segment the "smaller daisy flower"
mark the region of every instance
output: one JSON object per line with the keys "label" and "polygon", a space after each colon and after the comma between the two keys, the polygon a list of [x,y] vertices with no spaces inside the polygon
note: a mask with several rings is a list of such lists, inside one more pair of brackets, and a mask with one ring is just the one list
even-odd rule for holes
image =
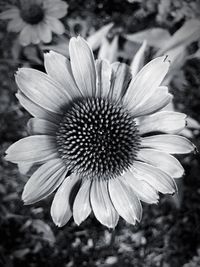
{"label": "smaller daisy flower", "polygon": [[41,41],[48,44],[52,39],[52,32],[59,34],[63,34],[65,30],[64,26],[59,19],[63,17],[67,14],[68,4],[61,0],[21,0],[19,7],[13,6],[9,9],[5,11],[0,14],[0,19],[6,20],[10,20],[7,27],[7,30],[13,32],[20,33],[19,36],[20,43],[24,46],[26,46],[32,43],[37,44]]}
{"label": "smaller daisy flower", "polygon": [[6,159],[17,164],[25,171],[34,165],[38,168],[32,175],[25,186],[22,197],[25,204],[32,204],[43,199],[56,191],[52,204],[51,213],[54,223],[59,226],[65,225],[72,216],[79,226],[92,212],[99,222],[110,228],[114,228],[117,224],[120,216],[131,224],[141,221],[142,207],[141,202],[152,204],[158,202],[159,194],[172,194],[176,192],[176,184],[174,179],[182,176],[184,172],[183,168],[174,155],[188,153],[194,150],[193,143],[178,134],[185,126],[186,115],[181,113],[161,110],[173,99],[167,87],[160,86],[169,68],[169,63],[165,57],[156,58],[143,67],[133,79],[130,68],[125,64],[117,62],[111,64],[105,60],[95,60],[90,46],[80,37],[70,39],[69,47],[70,60],[55,52],[45,54],[44,63],[47,74],[33,69],[25,68],[20,69],[16,75],[16,80],[19,90],[17,97],[21,103],[35,118],[30,119],[28,126],[31,136],[23,138],[8,148]]}

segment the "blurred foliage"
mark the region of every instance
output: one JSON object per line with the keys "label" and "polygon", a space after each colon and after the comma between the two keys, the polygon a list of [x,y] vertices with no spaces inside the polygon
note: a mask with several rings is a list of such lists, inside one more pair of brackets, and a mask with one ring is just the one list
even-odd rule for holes
{"label": "blurred foliage", "polygon": [[[178,211],[173,202],[166,198],[161,198],[160,205],[144,206],[143,218],[140,224],[134,227],[126,224],[121,221],[116,229],[114,239],[112,233],[91,217],[78,228],[71,220],[63,229],[59,229],[53,225],[49,212],[52,197],[32,206],[23,206],[21,199],[21,193],[27,177],[19,174],[17,167],[13,164],[4,161],[3,157],[5,149],[13,142],[26,135],[26,123],[30,116],[19,104],[15,97],[17,89],[14,79],[14,74],[18,67],[29,66],[43,70],[43,55],[41,47],[31,46],[23,48],[18,44],[16,35],[6,32],[5,28],[6,22],[0,22],[0,150],[1,156],[0,163],[0,266],[7,267],[31,267],[46,266],[53,267],[57,266],[64,267],[90,266],[139,267],[187,267],[200,266],[200,255],[199,251],[200,243],[200,182],[199,155],[190,155],[181,159],[184,165],[186,172],[181,189],[183,200]],[[119,38],[118,59],[130,63],[140,45],[126,40],[124,36],[143,30],[159,27],[173,34],[187,21],[194,18],[199,19],[200,13],[199,0],[153,0],[149,1],[141,0],[130,1],[110,0],[85,1],[79,0],[75,1],[69,0],[69,14],[62,20],[66,27],[66,33],[61,37],[54,36],[54,40],[50,45],[59,45],[59,49],[67,50],[67,41],[70,37],[78,34],[87,37],[93,34],[105,24],[113,22],[114,27],[107,37],[110,42],[116,34]],[[199,56],[192,56],[199,50],[199,44],[197,39],[188,44],[186,49],[189,56],[172,76],[170,88],[175,96],[175,107],[199,121],[200,89],[200,67]],[[147,61],[156,51],[155,47],[150,46],[145,55]],[[15,0],[1,0],[0,9],[3,10],[6,4],[14,4]],[[199,131],[193,132],[193,142],[199,147]]]}

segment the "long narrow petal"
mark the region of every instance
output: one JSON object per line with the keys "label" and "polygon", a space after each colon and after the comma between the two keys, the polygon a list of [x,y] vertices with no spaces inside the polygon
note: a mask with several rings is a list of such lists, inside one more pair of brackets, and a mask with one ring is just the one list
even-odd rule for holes
{"label": "long narrow petal", "polygon": [[144,115],[148,115],[157,111],[158,111],[166,106],[171,101],[173,97],[172,95],[168,93],[168,88],[164,86],[159,86],[153,95],[142,104],[144,105],[135,108],[131,108],[133,109],[131,110],[135,117],[144,116]]}
{"label": "long narrow petal", "polygon": [[27,24],[26,25],[22,30],[20,33],[19,38],[20,44],[24,46],[26,46],[30,44],[31,42],[31,36],[32,38],[31,33],[31,26]]}
{"label": "long narrow petal", "polygon": [[112,69],[111,66],[108,61],[104,60],[103,60],[97,59],[99,60],[96,60],[97,79],[97,85],[96,96],[99,97],[107,97],[110,90],[111,80]]}
{"label": "long narrow petal", "polygon": [[59,34],[59,35],[64,33],[65,32],[65,28],[63,24],[63,23],[60,22],[57,18],[48,16],[46,18],[46,22],[50,28],[54,33]]}
{"label": "long narrow petal", "polygon": [[60,120],[60,116],[58,114],[48,111],[42,107],[41,107],[32,101],[28,98],[19,90],[16,96],[20,103],[32,116],[42,119],[46,119],[53,122],[57,122]]}
{"label": "long narrow petal", "polygon": [[130,186],[141,201],[152,204],[153,203],[157,203],[159,198],[158,192],[150,185],[145,181],[137,179],[134,173],[130,171],[128,171],[124,173],[122,177],[120,177],[121,181],[125,184],[127,184]]}
{"label": "long narrow petal", "polygon": [[40,40],[44,42],[44,43],[48,43],[51,42],[52,38],[52,30],[51,32],[50,28],[46,22],[44,21],[45,22],[41,22],[38,26],[38,34],[40,38]]}
{"label": "long narrow petal", "polygon": [[28,132],[31,134],[39,134],[46,135],[44,134],[55,136],[55,132],[56,132],[58,126],[54,123],[51,122],[47,120],[35,118],[30,118],[27,125],[28,127]]}
{"label": "long narrow petal", "polygon": [[98,30],[93,34],[91,35],[87,38],[87,42],[88,42],[93,51],[97,49],[101,44],[102,43],[102,39],[105,38],[108,33],[113,26],[113,23],[108,23],[110,24],[105,25]]}
{"label": "long narrow petal", "polygon": [[130,186],[126,185],[123,184],[120,179],[116,178],[114,179],[110,179],[109,182],[109,191],[111,199],[112,202],[115,208],[121,217],[125,219],[128,223],[132,224],[136,224],[136,220],[140,222],[142,215],[142,207],[140,202],[137,196]]}
{"label": "long narrow petal", "polygon": [[92,180],[88,179],[84,181],[79,190],[76,196],[73,206],[73,214],[74,220],[77,225],[79,225],[88,217],[91,212],[90,197],[90,193],[91,181]]}
{"label": "long narrow petal", "polygon": [[174,178],[178,178],[182,176],[184,174],[184,170],[182,166],[177,159],[169,154],[162,151],[157,150],[153,149],[140,149],[140,150],[137,155],[138,160],[140,160],[150,164],[161,169],[161,170],[165,172],[170,176]]}
{"label": "long narrow petal", "polygon": [[108,41],[107,38],[103,38],[102,41],[102,43],[98,53],[98,58],[102,59],[106,59],[107,60],[111,63],[116,61],[117,60],[118,48],[119,37],[120,36],[116,35],[115,36],[111,42]]}
{"label": "long narrow petal", "polygon": [[40,71],[33,69],[26,68],[22,68],[20,69],[19,69],[16,75],[16,82],[22,92],[29,98],[40,106],[52,112],[59,113],[57,114],[62,114],[62,110],[66,105],[71,98],[65,89],[59,84],[53,80],[46,74]]}
{"label": "long narrow petal", "polygon": [[124,97],[124,102],[131,108],[135,108],[142,105],[145,101],[153,95],[157,89],[158,86],[160,85],[168,71],[169,67],[169,62],[164,58],[166,57],[158,57],[150,62],[142,68],[142,69],[131,82]]}
{"label": "long narrow petal", "polygon": [[85,97],[86,96],[95,96],[96,90],[96,72],[94,58],[93,54],[89,46],[86,41],[80,37],[75,38],[73,36],[70,40],[69,46],[69,50],[71,63],[72,71],[76,82],[79,88]]}
{"label": "long narrow petal", "polygon": [[50,159],[55,157],[55,153],[57,153],[57,151],[55,145],[55,138],[47,135],[34,135],[36,136],[32,136],[26,137],[20,140],[13,144],[8,148],[6,152],[7,154],[5,158],[9,161],[16,163],[23,162],[40,162],[46,160],[47,158]]}
{"label": "long narrow petal", "polygon": [[176,184],[173,178],[172,178],[166,173],[162,171],[158,168],[143,162],[135,161],[132,168],[131,169],[132,172],[137,175],[137,179],[143,180],[147,182],[158,191],[164,194],[172,194],[176,192],[177,190]]}
{"label": "long narrow petal", "polygon": [[182,113],[170,111],[163,111],[147,116],[143,119],[141,121],[138,127],[140,134],[143,134],[151,132],[157,132],[157,131],[169,133],[174,134],[179,132],[185,128],[186,124],[186,115]]}
{"label": "long narrow petal", "polygon": [[125,93],[129,83],[131,79],[131,71],[129,67],[126,64],[122,63],[116,62],[111,65],[112,67],[111,86],[110,90],[109,95],[112,99],[117,100],[115,101],[121,100],[122,97]]}
{"label": "long narrow petal", "polygon": [[17,7],[13,7],[9,9],[5,11],[4,10],[1,14],[0,12],[0,19],[4,20],[8,19],[12,19],[20,17],[19,14],[20,12],[18,8]]}
{"label": "long narrow petal", "polygon": [[50,4],[49,1],[45,1],[47,2],[44,2],[45,13],[49,16],[54,17],[59,19],[63,17],[67,14],[68,4],[66,2],[62,1],[57,1],[57,3],[53,3],[53,6],[51,2]]}
{"label": "long narrow petal", "polygon": [[45,53],[44,56],[44,63],[47,74],[51,77],[58,82],[67,90],[71,97],[75,98],[76,97],[80,97],[81,93],[77,87],[77,86],[74,80],[72,73],[70,62],[66,57],[60,54],[53,51],[48,52],[50,53]]}
{"label": "long narrow petal", "polygon": [[186,154],[191,152],[195,150],[195,146],[187,139],[184,137],[176,135],[164,134],[166,135],[158,135],[147,137],[142,138],[141,145],[143,147],[148,148],[152,148],[156,149],[172,154]]}
{"label": "long narrow petal", "polygon": [[119,216],[112,203],[111,202],[110,197],[108,191],[108,181],[94,180],[91,187],[91,202],[92,208],[96,218],[98,219],[100,223],[108,227],[109,228],[114,228],[117,224],[119,217]]}
{"label": "long narrow petal", "polygon": [[130,65],[132,76],[134,79],[135,77],[142,67],[144,66],[145,54],[147,46],[147,42],[145,41],[144,40],[141,46],[135,55]]}
{"label": "long narrow petal", "polygon": [[39,201],[44,198],[50,195],[62,182],[64,180],[67,173],[67,172],[66,168],[61,159],[52,159],[38,168],[38,169],[31,177],[26,184],[23,191],[22,198],[25,204],[32,204]]}
{"label": "long narrow petal", "polygon": [[79,179],[78,177],[72,174],[72,175],[65,179],[64,181],[57,191],[53,200],[51,208],[51,215],[54,222],[58,227],[62,227],[64,225],[68,222],[72,215],[71,204],[71,198],[73,194],[74,189],[75,189]]}

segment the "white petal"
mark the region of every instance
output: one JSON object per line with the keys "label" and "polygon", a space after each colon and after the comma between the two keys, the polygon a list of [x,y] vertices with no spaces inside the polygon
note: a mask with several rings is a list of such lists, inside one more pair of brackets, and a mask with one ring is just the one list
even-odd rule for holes
{"label": "white petal", "polygon": [[137,159],[143,161],[161,169],[161,170],[165,172],[170,176],[174,178],[178,178],[182,176],[184,174],[184,170],[182,166],[176,158],[162,151],[157,150],[153,149],[140,149],[140,150],[137,155]]}
{"label": "white petal", "polygon": [[106,39],[108,38],[103,38],[102,41],[101,47],[100,47],[97,58],[109,60],[108,61],[111,63],[116,61],[117,59],[118,47],[119,37],[116,35],[111,42],[111,43]]}
{"label": "white petal", "polygon": [[73,74],[76,82],[80,90],[84,96],[94,96],[96,92],[96,72],[94,58],[93,54],[89,46],[85,40],[84,42],[84,39],[80,37],[74,38],[74,37],[70,39],[69,45],[69,49],[71,64]]}
{"label": "white petal", "polygon": [[141,46],[135,55],[130,65],[132,77],[135,78],[135,77],[142,67],[144,66],[145,54],[147,46],[147,42],[145,41],[144,40]]}
{"label": "white petal", "polygon": [[137,179],[137,174],[136,176],[134,172],[128,171],[124,173],[122,177],[120,177],[121,181],[125,184],[127,184],[130,186],[141,201],[152,204],[153,203],[157,203],[159,198],[159,196],[156,190],[152,187],[145,181]]}
{"label": "white petal", "polygon": [[72,198],[74,198],[73,194],[76,189],[77,184],[79,179],[78,177],[72,174],[72,175],[66,178],[62,184],[58,189],[53,200],[51,208],[51,215],[54,222],[58,227],[62,227],[64,225],[68,222],[72,215],[72,211],[71,207],[73,203],[71,203]]}
{"label": "white petal", "polygon": [[147,116],[141,120],[139,125],[138,127],[140,134],[144,134],[150,132],[157,132],[157,131],[169,133],[174,134],[179,132],[185,128],[186,124],[186,115],[182,113],[170,111],[163,111]]}
{"label": "white petal", "polygon": [[0,12],[0,19],[4,20],[8,19],[12,19],[17,18],[19,17],[19,13],[20,13],[18,8],[17,7],[13,7],[9,9],[5,11],[4,10],[1,14]]}
{"label": "white petal", "polygon": [[19,90],[16,96],[18,99],[20,103],[29,113],[35,117],[42,119],[46,119],[50,121],[55,122],[59,121],[60,118],[59,115],[46,110],[43,108],[39,106],[35,103],[33,102],[29,99]]}
{"label": "white petal", "polygon": [[31,34],[31,26],[27,24],[22,30],[20,33],[19,38],[20,44],[24,46],[26,46],[30,44],[31,42],[32,35]]}
{"label": "white petal", "polygon": [[47,16],[45,20],[48,25],[53,32],[60,35],[61,33],[62,35],[65,31],[64,25],[56,18]]}
{"label": "white petal", "polygon": [[26,137],[16,142],[9,147],[6,152],[7,154],[5,158],[9,161],[16,163],[23,162],[40,162],[49,159],[54,158],[57,154],[57,150],[55,146],[56,143],[55,138],[47,135],[34,135],[36,136],[32,136]]}
{"label": "white petal", "polygon": [[31,177],[26,184],[23,191],[22,198],[25,204],[32,204],[39,201],[44,198],[50,195],[62,182],[65,178],[67,173],[66,167],[63,164],[62,160],[58,159],[52,159],[38,168],[38,169]]}
{"label": "white petal", "polygon": [[91,193],[90,195],[92,208],[96,218],[97,218],[100,223],[108,227],[109,228],[114,228],[117,224],[119,218],[118,214],[112,204],[110,198],[108,191],[108,183],[107,181],[97,180],[97,179],[93,181],[91,188]]}
{"label": "white petal", "polygon": [[111,65],[112,67],[111,86],[110,90],[109,95],[111,98],[112,99],[117,100],[115,101],[121,100],[122,97],[125,93],[129,83],[131,79],[131,71],[129,67],[126,64],[122,63],[116,62]]}
{"label": "white petal", "polygon": [[90,191],[91,181],[88,179],[84,181],[79,190],[76,196],[73,206],[73,214],[74,220],[77,225],[79,225],[88,217],[91,212],[90,197]]}
{"label": "white petal", "polygon": [[45,6],[46,11],[45,13],[49,16],[55,17],[57,18],[61,18],[65,16],[67,14],[68,4],[62,1],[59,1],[59,2],[52,4],[54,5],[49,5],[48,1],[47,3],[46,1],[44,8]]}
{"label": "white petal", "polygon": [[14,19],[10,21],[9,22],[7,28],[8,31],[16,32],[20,32],[25,26],[26,25],[24,21],[19,17],[19,18]]}
{"label": "white petal", "polygon": [[55,136],[55,133],[58,127],[58,125],[47,120],[40,119],[36,118],[30,118],[27,125],[28,127],[28,132],[31,134],[44,134]]}
{"label": "white petal", "polygon": [[66,57],[60,54],[53,51],[48,52],[50,53],[45,53],[44,56],[44,63],[47,74],[51,77],[58,82],[67,90],[71,97],[76,98],[74,97],[79,97],[82,95],[77,87],[72,74],[70,62]]}
{"label": "white petal", "polygon": [[28,172],[31,168],[33,165],[32,161],[31,163],[22,162],[21,161],[18,165],[19,172],[24,175],[28,173]]}
{"label": "white petal", "polygon": [[40,71],[33,69],[26,68],[22,68],[17,71],[16,77],[16,82],[22,92],[35,103],[41,106],[50,111],[55,113],[62,114],[62,110],[71,99],[71,98],[65,89],[59,84],[55,81],[51,79],[48,75]]}
{"label": "white petal", "polygon": [[105,38],[108,33],[113,26],[113,23],[108,23],[110,24],[105,25],[98,30],[93,34],[88,37],[87,40],[87,41],[92,49],[93,50],[95,50],[100,46],[103,39],[104,38]]}
{"label": "white petal", "polygon": [[115,208],[121,217],[125,219],[128,223],[133,224],[137,223],[135,222],[137,221],[135,220],[140,221],[142,216],[142,207],[140,202],[137,196],[130,186],[123,184],[120,179],[116,178],[114,179],[110,179],[109,182],[109,191],[111,199],[112,202]]}
{"label": "white petal", "polygon": [[100,60],[96,60],[97,78],[97,85],[96,96],[99,97],[107,97],[110,90],[111,80],[112,69],[111,66],[108,61],[98,59]]}
{"label": "white petal", "polygon": [[142,147],[149,148],[153,148],[172,154],[184,154],[189,153],[195,150],[195,146],[187,139],[181,136],[175,135],[166,134],[162,135],[158,135],[147,137],[142,138],[141,145]]}
{"label": "white petal", "polygon": [[172,194],[176,192],[177,190],[176,184],[173,179],[169,175],[162,171],[158,168],[143,162],[135,161],[131,170],[134,174],[136,174],[138,179],[146,181],[148,183],[158,191],[164,194]]}
{"label": "white petal", "polygon": [[136,108],[132,108],[132,113],[133,113],[135,117],[141,116],[148,115],[157,111],[165,107],[171,101],[172,101],[173,96],[172,95],[168,93],[168,88],[164,86],[159,86],[153,95],[143,103],[143,105]]}
{"label": "white petal", "polygon": [[169,63],[168,60],[167,61],[165,57],[159,57],[151,61],[141,69],[141,70],[131,82],[124,97],[124,102],[131,108],[135,108],[140,106],[149,98],[154,94],[158,87],[160,85],[168,71],[169,67]]}
{"label": "white petal", "polygon": [[45,21],[43,22],[41,22],[38,26],[38,34],[40,38],[40,40],[44,42],[44,43],[48,43],[51,42],[52,38],[52,33],[49,26],[48,25]]}

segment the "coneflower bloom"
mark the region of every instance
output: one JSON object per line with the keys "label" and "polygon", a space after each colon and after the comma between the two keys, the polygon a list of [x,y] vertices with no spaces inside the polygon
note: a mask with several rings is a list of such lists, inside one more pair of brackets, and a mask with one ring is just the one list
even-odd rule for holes
{"label": "coneflower bloom", "polygon": [[68,6],[64,1],[58,0],[21,0],[19,6],[13,6],[8,9],[0,14],[0,19],[6,20],[10,20],[7,27],[8,31],[19,33],[19,40],[22,45],[26,46],[32,43],[37,44],[41,41],[48,44],[52,39],[52,32],[59,34],[63,34],[65,30],[64,26],[59,19],[63,17],[67,14],[67,10]]}
{"label": "coneflower bloom", "polygon": [[17,96],[22,106],[35,117],[30,119],[28,126],[31,136],[23,138],[8,148],[6,159],[17,164],[22,168],[32,165],[39,166],[32,175],[25,186],[22,197],[25,204],[31,204],[41,200],[56,191],[51,208],[51,215],[56,225],[61,226],[65,225],[73,215],[74,220],[78,225],[88,217],[92,211],[100,223],[110,228],[114,228],[118,224],[119,215],[132,225],[141,220],[142,212],[141,201],[149,203],[158,203],[159,193],[172,194],[177,191],[174,179],[182,176],[184,171],[180,163],[172,154],[179,154],[188,153],[194,150],[193,144],[185,138],[176,134],[185,127],[185,115],[177,112],[159,111],[172,100],[172,96],[168,92],[167,88],[160,85],[169,69],[169,63],[165,57],[159,57],[153,60],[141,69],[133,80],[128,66],[118,62],[111,64],[104,60],[95,61],[91,50],[87,43],[80,37],[70,39],[69,47],[70,61],[60,54],[52,52],[45,54],[45,66],[47,74],[33,69],[25,68],[19,69],[16,75],[16,82],[19,88]]}

